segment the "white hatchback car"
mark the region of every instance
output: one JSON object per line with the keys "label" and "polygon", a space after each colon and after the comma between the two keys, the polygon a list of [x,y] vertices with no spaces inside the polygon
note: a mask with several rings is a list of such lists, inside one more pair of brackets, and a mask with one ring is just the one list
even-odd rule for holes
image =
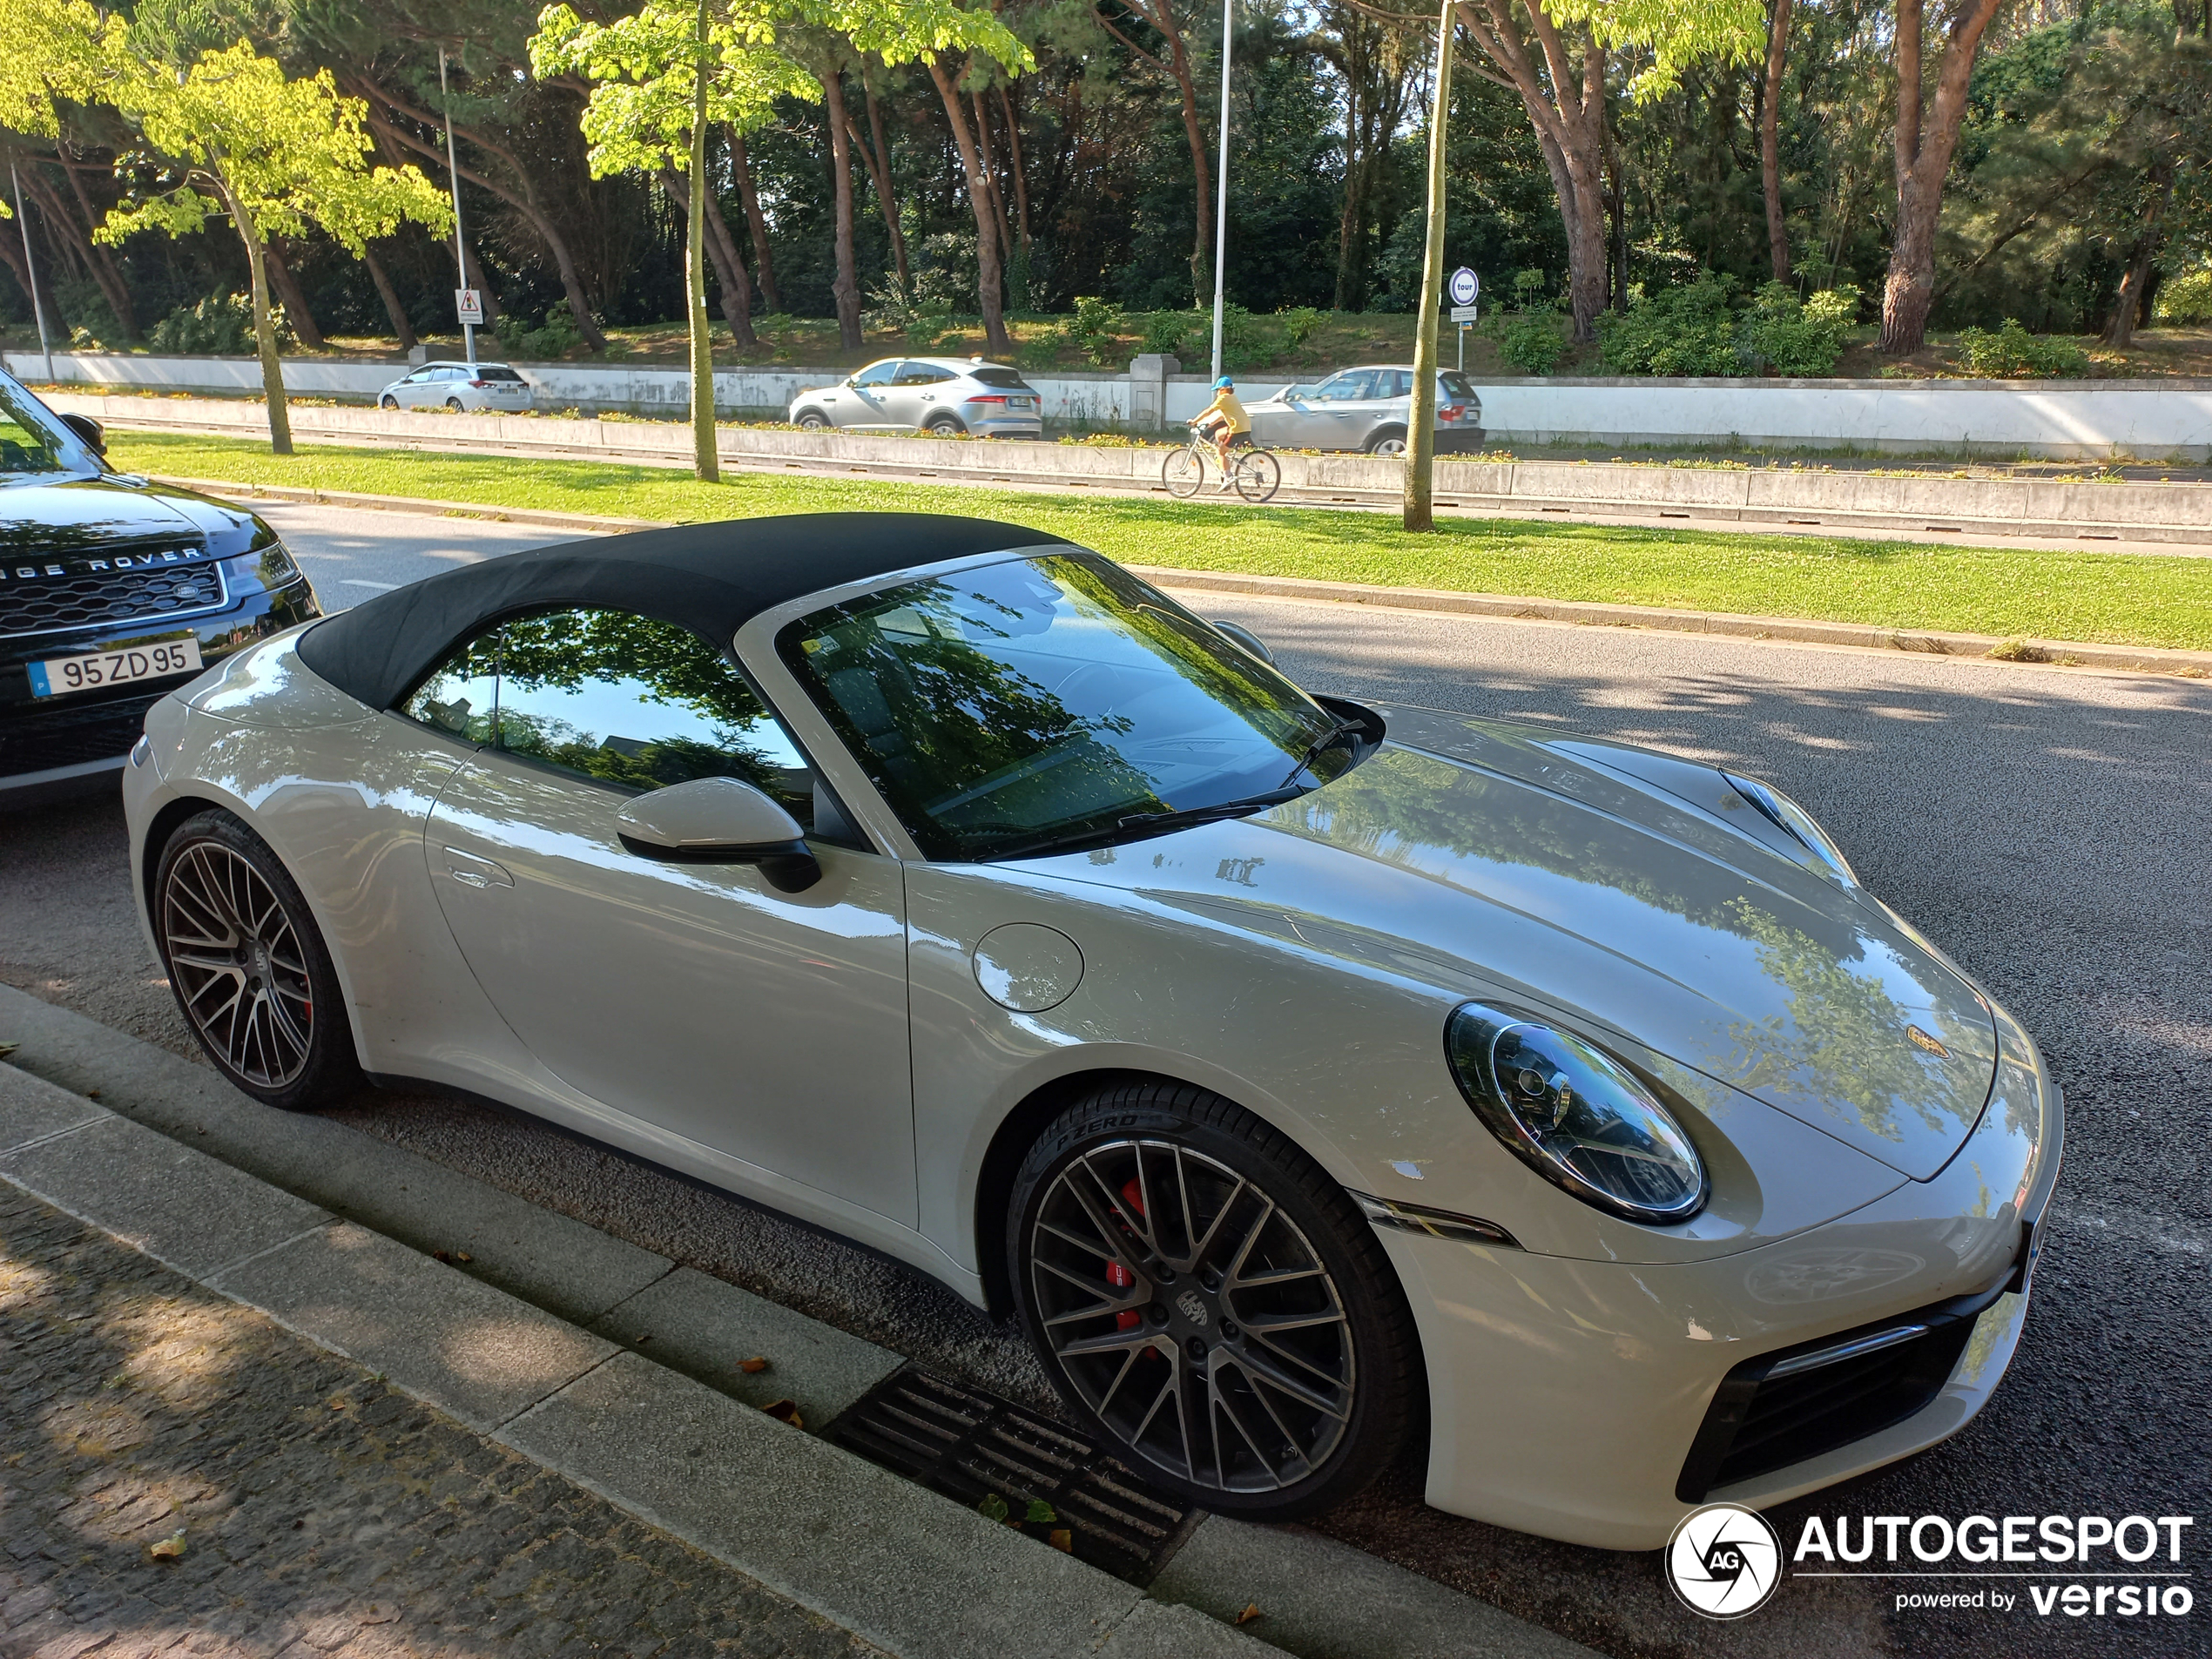
{"label": "white hatchback car", "polygon": [[839,385],[801,391],[790,403],[789,420],[805,430],[836,428],[894,432],[926,432],[1035,440],[1042,437],[1042,397],[1015,368],[975,359],[907,358],[882,360],[865,368]]}
{"label": "white hatchback car", "polygon": [[378,395],[378,407],[388,410],[405,408],[442,408],[450,412],[526,412],[534,407],[533,387],[518,371],[503,363],[429,362],[383,388]]}
{"label": "white hatchback car", "polygon": [[1776,791],[1699,763],[1546,729],[1306,694],[1246,635],[1211,625],[1108,559],[1018,526],[919,515],[841,514],[697,524],[485,559],[244,650],[155,706],[124,777],[137,902],[187,1023],[223,1074],[270,1105],[307,1109],[347,1099],[363,1078],[487,1096],[862,1242],[1022,1320],[1070,1413],[1136,1471],[1209,1510],[1280,1520],[1340,1502],[1426,1435],[1429,1501],[1449,1511],[1588,1545],[1649,1550],[1709,1497],[1765,1507],[1903,1457],[1957,1432],[1991,1395],[2015,1349],[2063,1134],[2059,1095],[2029,1035],[1908,923],[1867,893],[1814,820]]}

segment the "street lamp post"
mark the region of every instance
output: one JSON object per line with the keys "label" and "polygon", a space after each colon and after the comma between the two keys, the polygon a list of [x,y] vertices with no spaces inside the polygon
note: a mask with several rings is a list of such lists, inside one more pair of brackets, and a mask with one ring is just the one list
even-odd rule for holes
{"label": "street lamp post", "polygon": [[1226,192],[1231,106],[1231,27],[1234,0],[1223,0],[1221,93],[1217,174],[1217,236],[1214,265],[1214,288],[1211,350],[1211,376],[1217,381],[1223,374],[1224,307],[1226,223]]}
{"label": "street lamp post", "polygon": [[[458,290],[469,289],[455,145],[448,85],[446,51],[441,46],[439,55],[442,111],[445,125],[454,215]],[[472,368],[477,364],[474,325],[462,318],[466,360]]]}
{"label": "street lamp post", "polygon": [[10,172],[16,199],[16,210],[24,244],[25,262],[42,352],[45,364],[46,381],[51,386],[54,379],[51,351],[28,229],[23,190],[16,164],[11,160]]}

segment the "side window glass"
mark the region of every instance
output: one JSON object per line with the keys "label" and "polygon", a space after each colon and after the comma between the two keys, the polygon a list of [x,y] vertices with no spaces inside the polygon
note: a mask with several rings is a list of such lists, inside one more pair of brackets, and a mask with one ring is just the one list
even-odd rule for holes
{"label": "side window glass", "polygon": [[460,647],[401,703],[401,712],[424,725],[465,741],[485,743],[492,739],[497,681],[497,630],[494,630]]}
{"label": "side window glass", "polygon": [[1412,375],[1411,371],[1390,370],[1385,377],[1389,382],[1386,388],[1379,388],[1376,395],[1389,398],[1406,397],[1410,395]]}
{"label": "side window glass", "polygon": [[809,831],[813,826],[813,778],[799,750],[749,685],[719,653],[684,627],[615,610],[586,608],[510,621],[502,629],[496,743],[502,751],[619,788],[641,792],[704,777],[731,776],[762,788]]}
{"label": "side window glass", "polygon": [[853,384],[859,387],[880,387],[891,384],[900,366],[895,360],[888,360],[868,367],[854,378]]}

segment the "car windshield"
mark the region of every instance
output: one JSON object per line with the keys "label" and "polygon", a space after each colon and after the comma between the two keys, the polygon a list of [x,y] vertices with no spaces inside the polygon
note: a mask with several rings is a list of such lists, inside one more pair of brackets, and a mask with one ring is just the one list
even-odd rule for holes
{"label": "car windshield", "polygon": [[24,388],[0,376],[0,484],[12,483],[40,475],[98,473],[99,465],[89,448]]}
{"label": "car windshield", "polygon": [[1095,844],[1146,834],[1144,818],[1221,807],[1325,782],[1357,762],[1356,747],[1318,745],[1347,727],[1279,673],[1130,573],[1097,556],[1072,552],[1008,561],[880,591],[820,611],[783,631],[778,650],[928,858],[955,860],[1017,855],[1056,842]]}

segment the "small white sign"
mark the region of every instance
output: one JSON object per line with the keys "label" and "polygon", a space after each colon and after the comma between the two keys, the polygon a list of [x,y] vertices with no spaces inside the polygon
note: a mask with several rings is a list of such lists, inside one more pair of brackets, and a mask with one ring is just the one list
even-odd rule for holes
{"label": "small white sign", "polygon": [[1453,307],[1450,314],[1452,320],[1464,327],[1478,321],[1479,307],[1472,304],[1464,304]]}
{"label": "small white sign", "polygon": [[482,292],[472,287],[455,290],[458,319],[462,324],[469,326],[481,326],[484,320]]}
{"label": "small white sign", "polygon": [[1447,286],[1448,295],[1455,307],[1470,307],[1478,300],[1480,289],[1480,280],[1475,272],[1469,267],[1460,266],[1451,273]]}

